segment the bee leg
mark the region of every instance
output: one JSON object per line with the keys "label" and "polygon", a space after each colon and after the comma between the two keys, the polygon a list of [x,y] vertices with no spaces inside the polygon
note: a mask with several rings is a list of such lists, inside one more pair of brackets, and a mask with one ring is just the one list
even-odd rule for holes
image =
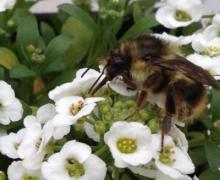
{"label": "bee leg", "polygon": [[145,101],[146,101],[147,95],[147,91],[140,91],[138,94],[138,98],[137,98],[135,111],[133,112],[127,117],[124,119],[126,120],[130,118],[134,115],[140,111],[143,106]]}
{"label": "bee leg", "polygon": [[170,85],[167,90],[166,98],[166,102],[165,106],[166,110],[166,114],[164,118],[163,119],[161,126],[161,152],[163,152],[164,142],[164,138],[166,133],[167,135],[169,131],[170,131],[172,123],[172,118],[175,113],[176,108],[175,105],[175,90],[174,86]]}
{"label": "bee leg", "polygon": [[125,74],[122,75],[123,79],[123,80],[126,84],[128,86],[127,89],[132,90],[136,90],[137,88],[136,84],[133,82],[132,81],[129,75]]}
{"label": "bee leg", "polygon": [[126,118],[126,120],[128,119],[134,115],[141,110],[142,106],[143,108],[145,101],[146,103],[147,95],[147,91],[154,88],[157,83],[161,82],[162,78],[161,80],[161,73],[159,72],[157,72],[151,75],[146,79],[142,85],[142,89],[141,87],[139,94],[138,92],[138,98],[137,98],[135,111]]}
{"label": "bee leg", "polygon": [[172,116],[168,114],[163,118],[163,119],[161,127],[161,152],[163,152],[164,144],[164,140],[165,134],[166,134],[170,131],[172,122]]}

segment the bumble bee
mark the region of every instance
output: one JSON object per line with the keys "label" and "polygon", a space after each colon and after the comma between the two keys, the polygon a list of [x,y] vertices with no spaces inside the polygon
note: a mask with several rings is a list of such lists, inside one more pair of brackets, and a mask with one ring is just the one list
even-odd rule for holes
{"label": "bumble bee", "polygon": [[173,119],[186,123],[191,121],[200,115],[204,109],[206,105],[208,97],[206,86],[211,86],[216,89],[220,89],[220,83],[211,76],[208,72],[184,58],[180,53],[179,48],[158,38],[151,36],[146,36],[142,37],[139,37],[122,44],[116,49],[111,50],[104,59],[104,64],[105,66],[102,74],[105,74],[105,78],[96,86],[97,83],[101,76],[97,80],[90,89],[91,94],[95,94],[96,91],[109,81],[111,81],[120,75],[123,81],[127,86],[127,88],[138,91],[138,95],[136,105],[136,111],[140,110],[146,101],[151,101],[156,99],[156,103],[162,108],[164,109],[164,117],[161,123],[161,129],[162,135],[161,146],[163,149],[163,143],[164,135],[168,133],[171,127],[172,121]]}

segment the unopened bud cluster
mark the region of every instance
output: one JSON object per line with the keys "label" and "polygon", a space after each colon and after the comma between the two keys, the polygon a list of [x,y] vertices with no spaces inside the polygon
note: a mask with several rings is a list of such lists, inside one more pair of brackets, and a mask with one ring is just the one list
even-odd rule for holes
{"label": "unopened bud cluster", "polygon": [[43,54],[43,50],[39,48],[37,48],[33,45],[31,44],[27,46],[26,49],[32,61],[40,63],[45,61],[46,59],[45,55]]}

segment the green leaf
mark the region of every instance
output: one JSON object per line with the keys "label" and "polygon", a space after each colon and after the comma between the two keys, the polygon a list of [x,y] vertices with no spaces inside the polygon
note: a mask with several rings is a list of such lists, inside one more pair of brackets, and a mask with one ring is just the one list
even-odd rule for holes
{"label": "green leaf", "polygon": [[95,33],[99,30],[98,29],[96,24],[90,15],[86,12],[80,8],[76,6],[68,4],[64,4],[64,5],[59,6],[59,9],[64,12],[68,14],[76,19],[78,19],[78,21],[83,22],[87,27],[88,28],[92,30],[94,34]]}
{"label": "green leaf", "polygon": [[148,6],[152,6],[158,1],[156,0],[139,0],[138,2],[143,6],[150,7]]}
{"label": "green leaf", "polygon": [[1,65],[0,68],[0,79],[4,79],[5,73],[5,71],[3,67]]}
{"label": "green leaf", "polygon": [[201,23],[192,23],[192,24],[188,26],[183,28],[183,35],[192,35],[193,33],[199,29],[201,29]]}
{"label": "green leaf", "polygon": [[[43,72],[45,73],[48,72],[57,71],[57,67],[59,70],[59,66],[58,65],[50,65],[53,64],[59,60],[60,62],[58,63],[64,63],[64,57],[68,49],[72,42],[72,37],[65,35],[59,35],[51,41],[46,49],[45,53],[46,59],[46,60],[43,65],[45,68]],[[56,69],[51,68],[51,66],[52,66]],[[61,67],[60,70],[62,70]]]}
{"label": "green leaf", "polygon": [[215,120],[220,118],[219,104],[220,106],[220,91],[214,90],[214,89],[210,92],[212,93],[211,104],[211,113],[214,121]]}
{"label": "green leaf", "polygon": [[205,145],[206,154],[209,165],[212,170],[218,170],[220,166],[220,149],[219,144],[211,141],[207,141]]}
{"label": "green leaf", "polygon": [[137,37],[141,35],[149,34],[151,32],[150,28],[156,26],[158,24],[156,20],[155,19],[154,15],[150,15],[146,17],[144,17],[136,22],[122,37],[120,40],[120,42],[123,42],[129,40],[129,39]]}
{"label": "green leaf", "polygon": [[10,77],[13,78],[19,79],[22,78],[28,77],[32,77],[36,76],[36,73],[35,72],[31,70],[27,67],[24,65],[18,64],[14,66],[10,71]]}
{"label": "green leaf", "polygon": [[142,9],[140,4],[136,3],[135,3],[133,7],[133,17],[135,22],[136,22],[142,18],[143,16],[143,14]]}
{"label": "green leaf", "polygon": [[13,18],[15,21],[17,25],[16,44],[18,55],[23,63],[29,66],[32,62],[29,57],[29,55],[27,51],[27,46],[29,45],[33,45],[38,48],[44,49],[45,47],[45,45],[40,35],[38,28],[38,24],[35,16],[32,15],[28,12],[20,9],[16,11],[14,16]]}
{"label": "green leaf", "polygon": [[190,157],[191,157],[193,162],[196,166],[201,165],[207,162],[205,151],[204,147],[202,145],[202,147],[191,149],[189,152]]}
{"label": "green leaf", "polygon": [[30,44],[32,44],[36,46],[37,47],[39,47],[39,45],[42,45],[42,39],[39,32],[38,27],[37,21],[35,17],[33,15],[27,14],[23,14],[17,22],[18,26],[17,27],[17,41],[19,44],[23,44],[25,47]]}
{"label": "green leaf", "polygon": [[63,27],[62,30],[63,33],[69,35],[73,37],[71,45],[66,54],[66,59],[65,57],[68,66],[71,67],[80,62],[85,56],[88,52],[89,48],[90,50],[91,43],[94,38],[93,32],[83,23],[81,22],[77,19],[73,17],[70,17],[66,22]]}
{"label": "green leaf", "polygon": [[132,179],[129,175],[125,174],[123,174],[121,178],[121,180],[132,180]]}
{"label": "green leaf", "polygon": [[219,180],[220,179],[220,175],[219,171],[213,171],[209,169],[205,171],[199,176],[199,180]]}
{"label": "green leaf", "polygon": [[4,66],[5,68],[10,69],[16,64],[19,63],[19,62],[16,55],[15,56],[14,52],[9,49],[2,47],[0,47],[0,65]]}
{"label": "green leaf", "polygon": [[44,40],[47,45],[55,36],[55,32],[53,28],[47,23],[46,22],[42,22],[40,25],[41,33]]}

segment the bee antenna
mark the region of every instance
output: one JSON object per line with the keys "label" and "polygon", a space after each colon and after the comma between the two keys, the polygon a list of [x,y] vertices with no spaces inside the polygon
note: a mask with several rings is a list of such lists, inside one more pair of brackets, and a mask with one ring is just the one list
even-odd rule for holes
{"label": "bee antenna", "polygon": [[100,75],[99,76],[90,88],[88,92],[90,94],[93,89],[98,82],[101,78],[104,73],[104,69],[105,70],[107,65],[105,65]]}
{"label": "bee antenna", "polygon": [[93,65],[91,65],[82,73],[81,78],[83,78],[91,68]]}

